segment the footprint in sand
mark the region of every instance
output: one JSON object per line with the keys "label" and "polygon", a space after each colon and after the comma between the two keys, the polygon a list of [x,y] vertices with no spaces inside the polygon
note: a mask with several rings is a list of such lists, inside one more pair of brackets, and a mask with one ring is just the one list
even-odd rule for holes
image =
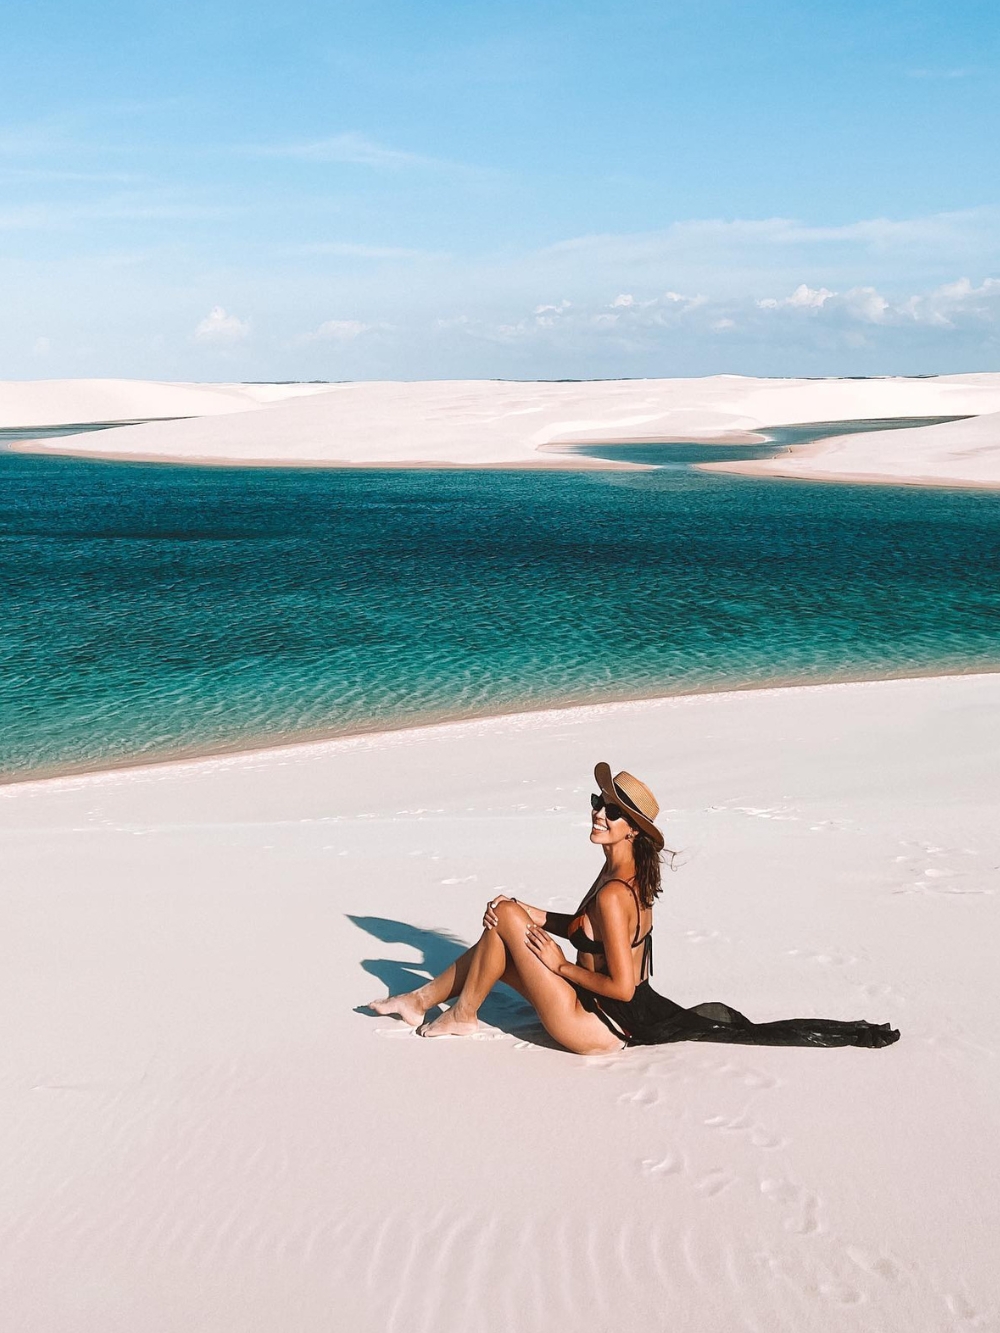
{"label": "footprint in sand", "polygon": [[734,1118],[728,1118],[724,1116],[714,1116],[704,1121],[706,1126],[729,1133],[746,1134],[754,1148],[773,1149],[783,1146],[787,1141],[756,1123],[744,1114]]}
{"label": "footprint in sand", "polygon": [[653,1089],[645,1087],[637,1090],[621,1094],[617,1099],[620,1104],[636,1105],[645,1108],[655,1105],[659,1100],[659,1094]]}
{"label": "footprint in sand", "polygon": [[811,1297],[820,1296],[839,1305],[847,1307],[863,1303],[866,1299],[864,1293],[828,1271],[816,1271],[788,1257],[764,1253],[758,1256],[758,1261],[776,1278],[780,1279],[801,1294]]}
{"label": "footprint in sand", "polygon": [[971,869],[955,869],[952,865],[928,864],[929,861],[946,858],[947,862],[958,863],[962,857],[978,857],[979,853],[972,848],[947,848],[924,842],[903,842],[900,846],[916,849],[893,858],[895,864],[903,868],[906,874],[914,876],[908,883],[900,884],[892,890],[893,895],[914,894],[929,896],[992,896],[997,890],[978,879],[970,880],[974,873]]}
{"label": "footprint in sand", "polygon": [[685,1161],[681,1154],[670,1152],[661,1159],[643,1159],[640,1164],[641,1170],[648,1176],[656,1178],[673,1176],[681,1174],[685,1169]]}
{"label": "footprint in sand", "polygon": [[784,1222],[785,1230],[801,1235],[812,1235],[820,1230],[819,1209],[819,1200],[817,1196],[788,1180],[781,1178],[765,1178],[760,1183],[760,1191],[769,1201],[789,1210]]}
{"label": "footprint in sand", "polygon": [[[643,1174],[653,1180],[665,1180],[690,1175],[688,1164],[680,1152],[669,1152],[660,1159],[646,1158],[638,1164]],[[713,1168],[697,1176],[692,1183],[692,1187],[697,1194],[704,1198],[714,1198],[738,1183],[738,1177],[723,1168]]]}
{"label": "footprint in sand", "polygon": [[819,1293],[827,1299],[844,1306],[856,1305],[866,1300],[865,1294],[845,1283],[834,1280],[832,1281],[821,1281],[818,1286]]}
{"label": "footprint in sand", "polygon": [[943,1299],[950,1315],[961,1324],[975,1328],[984,1326],[985,1319],[975,1307],[964,1295],[957,1293],[943,1294]]}
{"label": "footprint in sand", "polygon": [[890,1256],[880,1251],[871,1251],[855,1246],[848,1246],[845,1252],[850,1261],[859,1269],[870,1276],[893,1282],[901,1281],[905,1274],[902,1266]]}
{"label": "footprint in sand", "polygon": [[733,807],[733,812],[743,814],[749,817],[779,821],[800,822],[801,816],[790,811],[789,807]]}
{"label": "footprint in sand", "polygon": [[694,1187],[697,1193],[703,1197],[714,1198],[738,1182],[738,1177],[721,1168],[710,1170],[695,1181]]}

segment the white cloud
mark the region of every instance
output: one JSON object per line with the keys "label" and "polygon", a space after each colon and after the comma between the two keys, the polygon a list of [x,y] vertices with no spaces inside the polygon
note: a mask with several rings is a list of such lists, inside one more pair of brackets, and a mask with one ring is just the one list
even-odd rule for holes
{"label": "white cloud", "polygon": [[321,324],[312,336],[316,341],[326,341],[342,343],[348,343],[354,341],[363,334],[371,330],[372,326],[366,323],[355,320],[329,320]]}
{"label": "white cloud", "polygon": [[532,313],[536,324],[541,327],[552,327],[572,306],[571,302],[565,299],[556,304],[542,304],[535,307]]}
{"label": "white cloud", "polygon": [[759,309],[775,310],[783,307],[814,310],[822,308],[826,301],[837,294],[824,287],[815,289],[802,282],[789,296],[781,299],[771,298],[764,298],[757,301]]}
{"label": "white cloud", "polygon": [[193,333],[194,340],[201,342],[220,344],[233,344],[244,341],[249,337],[251,330],[250,321],[242,320],[235,315],[228,314],[222,306],[215,306],[204,319],[199,322]]}
{"label": "white cloud", "polygon": [[890,306],[888,300],[872,287],[856,287],[847,292],[843,299],[847,310],[858,319],[868,323],[883,323],[889,318]]}
{"label": "white cloud", "polygon": [[977,286],[965,277],[926,292],[893,297],[870,285],[856,285],[841,292],[800,282],[787,297],[757,299],[736,293],[722,298],[668,291],[649,298],[631,294],[627,303],[615,298],[605,307],[582,301],[534,306],[529,314],[491,320],[466,315],[451,321],[437,320],[436,328],[453,328],[471,339],[525,347],[541,358],[558,353],[582,358],[653,355],[662,348],[694,345],[721,332],[765,348],[790,344],[803,348],[806,329],[818,355],[838,347],[855,349],[890,345],[905,346],[905,331],[917,326],[951,332],[1000,329],[1000,279],[988,278]]}
{"label": "white cloud", "polygon": [[795,290],[783,303],[791,307],[812,309],[821,308],[834,293],[825,287],[817,289],[810,288],[807,284],[802,283]]}
{"label": "white cloud", "polygon": [[661,263],[692,263],[704,258],[718,264],[746,265],[749,256],[760,255],[762,263],[773,270],[783,251],[796,249],[813,254],[820,263],[823,255],[851,246],[868,253],[899,253],[912,262],[914,252],[925,252],[938,260],[945,254],[996,249],[1000,209],[987,207],[906,219],[872,218],[832,226],[814,225],[790,218],[744,219],[697,219],[681,221],[655,232],[587,235],[559,241],[539,253],[545,262],[586,262],[591,270],[605,264],[620,272],[623,266],[648,267]]}
{"label": "white cloud", "polygon": [[956,328],[963,324],[1000,324],[1000,279],[987,278],[976,288],[967,276],[950,283],[944,284],[926,294],[912,296],[900,304],[899,313],[913,322],[947,328]]}
{"label": "white cloud", "polygon": [[[301,336],[296,340],[300,343],[330,343],[346,346],[362,339],[374,338],[393,330],[394,325],[384,322],[369,322],[353,319],[331,319],[323,322],[314,330]],[[437,327],[444,327],[444,322],[439,320],[435,322]]]}
{"label": "white cloud", "polygon": [[807,309],[814,313],[825,309],[827,316],[849,318],[861,323],[898,325],[908,323],[954,328],[964,323],[1000,324],[1000,279],[987,278],[977,288],[966,276],[927,292],[891,299],[872,286],[856,286],[841,294],[825,288],[813,289],[802,283],[788,298],[764,298],[755,302],[758,308],[769,312],[792,308]]}
{"label": "white cloud", "polygon": [[[246,302],[242,317],[228,307],[190,318],[186,355],[168,335],[167,352],[147,353],[149,335],[170,326],[168,289],[189,286],[192,249],[169,229],[130,259],[116,230],[102,227],[45,274],[49,256],[29,257],[26,278],[9,264],[1,273],[6,296],[15,283],[18,318],[7,320],[7,373],[93,374],[105,363],[138,375],[196,376],[206,355],[230,355],[246,377],[308,378],[329,375],[332,356],[350,375],[388,377],[630,375],[743,371],[783,374],[986,369],[1000,358],[1000,208],[899,219],[837,217],[835,226],[793,219],[696,219],[649,233],[572,238],[545,250],[493,245],[487,236],[449,254],[407,249],[415,236],[406,217],[361,230],[338,225],[333,214],[304,236],[275,237],[248,254],[233,239],[232,264],[240,292],[254,291],[253,307],[229,285],[201,297]],[[59,206],[25,193],[0,209],[0,227],[67,228],[89,218],[194,216],[202,197],[153,186],[147,189],[95,187]],[[85,308],[98,288],[115,292],[119,315],[91,363],[76,350],[80,335],[71,323],[40,316],[33,288],[49,283],[67,310]],[[38,328],[53,340],[49,361],[37,361],[30,349]],[[280,285],[260,279],[262,256],[280,264]],[[302,200],[288,194],[274,208],[299,209]],[[208,243],[223,244],[223,228]],[[133,267],[111,273],[112,262]]]}

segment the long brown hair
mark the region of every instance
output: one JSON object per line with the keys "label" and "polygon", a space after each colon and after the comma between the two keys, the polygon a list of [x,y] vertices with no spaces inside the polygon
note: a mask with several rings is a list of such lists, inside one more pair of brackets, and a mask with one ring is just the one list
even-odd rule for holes
{"label": "long brown hair", "polygon": [[637,829],[632,845],[635,868],[635,883],[640,901],[645,908],[651,908],[662,890],[661,877],[663,855],[669,856],[671,869],[676,853],[667,848],[659,849],[653,839],[641,829]]}

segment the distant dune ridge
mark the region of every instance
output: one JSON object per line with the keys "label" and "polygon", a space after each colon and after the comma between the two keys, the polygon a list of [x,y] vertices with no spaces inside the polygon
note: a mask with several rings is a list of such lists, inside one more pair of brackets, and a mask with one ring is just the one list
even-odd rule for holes
{"label": "distant dune ridge", "polygon": [[244,411],[284,399],[310,395],[330,388],[326,385],[290,384],[204,384],[114,379],[86,379],[82,380],[0,381],[0,429],[33,428],[110,421],[130,422],[152,418],[205,417]]}
{"label": "distant dune ridge", "polygon": [[1000,486],[1000,373],[920,378],[838,379],[758,379],[727,375],[690,379],[535,382],[486,381],[366,382],[320,385],[202,385],[131,381],[46,381],[0,385],[0,428],[111,420],[177,417],[20,447],[42,452],[211,464],[347,466],[602,467],[615,465],[563,451],[572,444],[674,439],[742,442],[766,427],[887,417],[970,416],[977,420],[816,443],[779,459],[710,465],[763,475],[980,486]]}

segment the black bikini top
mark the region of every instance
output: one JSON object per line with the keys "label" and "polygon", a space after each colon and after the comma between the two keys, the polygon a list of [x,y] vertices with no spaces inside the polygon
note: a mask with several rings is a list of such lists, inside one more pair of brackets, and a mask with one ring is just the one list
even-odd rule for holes
{"label": "black bikini top", "polygon": [[[630,882],[622,880],[610,880],[605,883],[621,883],[628,887],[635,900],[637,911],[637,923],[632,945],[633,949],[643,943],[644,947],[640,969],[640,980],[646,980],[652,969],[652,926],[645,935],[640,937],[639,932],[641,928],[641,906],[638,895],[634,887]],[[586,911],[581,911],[570,923],[568,934],[569,943],[579,952],[597,956],[604,956],[603,941],[591,938],[585,931],[583,924],[586,919]]]}

